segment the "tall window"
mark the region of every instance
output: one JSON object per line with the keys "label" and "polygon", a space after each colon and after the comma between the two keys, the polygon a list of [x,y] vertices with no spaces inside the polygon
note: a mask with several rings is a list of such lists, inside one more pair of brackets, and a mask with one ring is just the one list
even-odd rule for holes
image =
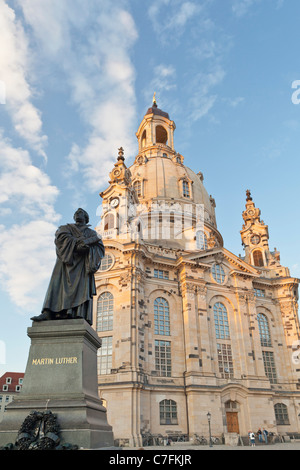
{"label": "tall window", "polygon": [[275,413],[276,423],[278,425],[287,425],[291,424],[289,422],[288,409],[286,405],[282,403],[277,403],[279,404],[275,404],[274,409]]}
{"label": "tall window", "polygon": [[266,347],[272,347],[271,341],[271,337],[270,333],[268,320],[266,316],[264,314],[260,313],[257,316],[259,331],[260,336],[261,346]]}
{"label": "tall window", "polygon": [[207,238],[205,234],[202,230],[198,231],[197,230],[196,237],[196,245],[197,249],[202,250],[207,250],[208,248]]}
{"label": "tall window", "polygon": [[142,195],[142,182],[140,181],[135,181],[133,185],[135,192],[136,190],[136,195],[139,197],[143,196]]}
{"label": "tall window", "polygon": [[143,132],[141,142],[143,148],[146,144],[146,130],[143,131],[145,132]]}
{"label": "tall window", "polygon": [[164,127],[159,125],[157,126],[156,127],[156,143],[161,143],[167,145],[168,140],[168,136],[167,132],[164,128]]}
{"label": "tall window", "polygon": [[104,223],[104,231],[106,231],[114,228],[114,215],[110,213],[105,216]]}
{"label": "tall window", "polygon": [[160,415],[160,424],[163,425],[169,425],[178,424],[177,409],[177,405],[175,401],[173,400],[163,400],[159,403]]}
{"label": "tall window", "polygon": [[216,303],[213,308],[214,314],[215,330],[217,339],[230,339],[229,326],[227,310],[224,304],[220,303]]}
{"label": "tall window", "polygon": [[217,345],[218,363],[219,371],[220,373],[222,378],[232,378],[233,376],[233,360],[232,356],[231,345],[229,344],[218,343]]}
{"label": "tall window", "polygon": [[259,250],[255,250],[253,253],[253,262],[255,266],[260,267],[264,266],[263,257],[262,252]]}
{"label": "tall window", "polygon": [[183,195],[183,197],[188,198],[190,198],[190,189],[189,182],[184,180],[182,183]]}
{"label": "tall window", "polygon": [[98,362],[98,374],[102,375],[104,374],[108,374],[111,372],[112,364],[112,336],[108,336],[110,337],[103,337],[101,338],[102,342],[102,346],[98,350],[97,354]]}
{"label": "tall window", "polygon": [[104,292],[99,296],[97,304],[97,331],[108,331],[113,329],[113,317],[114,303],[114,299],[112,294],[108,292]]}
{"label": "tall window", "polygon": [[160,297],[154,300],[154,333],[160,335],[170,335],[170,325],[169,306],[168,302],[164,298]]}
{"label": "tall window", "polygon": [[277,383],[277,377],[274,358],[274,353],[271,351],[262,351],[263,357],[263,361],[266,375],[270,381],[270,383],[274,383],[273,384]]}
{"label": "tall window", "polygon": [[171,377],[171,342],[167,341],[155,340],[155,369],[159,376]]}

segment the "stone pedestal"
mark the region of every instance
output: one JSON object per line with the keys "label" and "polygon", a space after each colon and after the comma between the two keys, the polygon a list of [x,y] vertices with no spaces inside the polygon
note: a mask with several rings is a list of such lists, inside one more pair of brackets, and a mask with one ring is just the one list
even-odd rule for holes
{"label": "stone pedestal", "polygon": [[31,345],[21,393],[8,405],[3,420],[0,424],[0,447],[10,442],[14,444],[21,425],[26,417],[34,410],[41,411],[49,410],[56,415],[60,430],[61,442],[77,445],[81,448],[92,449],[113,446],[113,432],[107,421],[106,409],[102,405],[98,395],[97,374],[97,350],[101,345],[101,341],[96,333],[84,319],[73,319],[39,322],[33,322],[33,326],[28,329],[28,335],[31,339]]}

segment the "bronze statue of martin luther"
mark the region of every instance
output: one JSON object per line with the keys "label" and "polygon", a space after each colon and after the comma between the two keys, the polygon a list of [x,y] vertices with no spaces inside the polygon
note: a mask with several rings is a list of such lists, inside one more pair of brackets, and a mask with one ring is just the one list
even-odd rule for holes
{"label": "bronze statue of martin luther", "polygon": [[73,318],[83,318],[92,326],[92,301],[93,297],[96,293],[94,274],[99,268],[105,252],[103,243],[97,232],[89,228],[88,224],[89,220],[89,216],[87,212],[80,208],[74,214],[75,224],[67,224],[59,227],[55,235],[55,241],[57,258],[49,284],[41,314],[30,319],[38,322],[42,321]]}

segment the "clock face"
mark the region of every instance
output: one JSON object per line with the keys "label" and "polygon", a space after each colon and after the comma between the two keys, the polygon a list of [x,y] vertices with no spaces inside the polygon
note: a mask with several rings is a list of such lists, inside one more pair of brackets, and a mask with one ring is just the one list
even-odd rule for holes
{"label": "clock face", "polygon": [[112,208],[116,208],[118,206],[119,202],[118,198],[113,198],[115,199],[112,199],[110,204]]}

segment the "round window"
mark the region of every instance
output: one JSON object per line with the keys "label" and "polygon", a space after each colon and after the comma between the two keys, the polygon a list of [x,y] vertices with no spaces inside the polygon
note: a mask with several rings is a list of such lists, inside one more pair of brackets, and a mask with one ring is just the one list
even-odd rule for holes
{"label": "round window", "polygon": [[102,260],[101,261],[101,265],[99,269],[99,271],[107,271],[113,266],[114,260],[113,256],[110,254],[106,254]]}
{"label": "round window", "polygon": [[260,239],[259,235],[253,235],[251,238],[251,242],[254,246],[255,245],[259,244],[260,240]]}
{"label": "round window", "polygon": [[225,272],[222,266],[218,264],[214,264],[212,267],[212,275],[215,281],[220,284],[223,284],[225,280]]}

